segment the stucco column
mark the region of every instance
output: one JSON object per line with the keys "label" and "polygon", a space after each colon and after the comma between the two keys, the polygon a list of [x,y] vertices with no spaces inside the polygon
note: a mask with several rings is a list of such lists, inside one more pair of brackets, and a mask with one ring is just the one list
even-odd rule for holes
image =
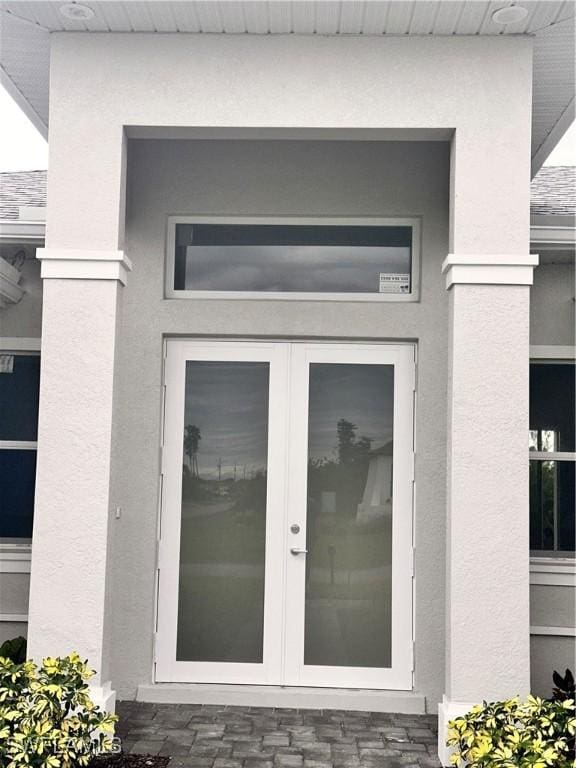
{"label": "stucco column", "polygon": [[106,575],[109,546],[109,519],[112,513],[110,495],[110,456],[114,379],[114,364],[120,297],[130,263],[121,251],[62,249],[46,248],[38,251],[44,281],[41,382],[35,513],[33,538],[29,620],[29,656],[37,660],[77,650],[98,673],[93,690],[93,698],[110,710],[114,708],[114,695],[108,679],[105,623],[106,601]]}
{"label": "stucco column", "polygon": [[448,255],[443,265],[450,306],[448,404],[448,490],[446,608],[446,673],[444,702],[440,705],[439,754],[445,766],[449,755],[444,745],[447,721],[467,711],[473,704],[529,693],[529,557],[528,434],[529,295],[536,255]]}

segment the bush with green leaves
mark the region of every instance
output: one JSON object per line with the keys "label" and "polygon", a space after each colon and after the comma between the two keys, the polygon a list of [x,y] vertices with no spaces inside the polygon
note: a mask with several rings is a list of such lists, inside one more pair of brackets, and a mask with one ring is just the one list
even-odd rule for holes
{"label": "bush with green leaves", "polygon": [[524,702],[517,697],[502,702],[486,703],[474,707],[465,715],[449,722],[447,744],[455,749],[450,760],[454,766],[473,768],[576,768],[576,763],[570,743],[576,731],[575,700],[570,698],[560,701],[550,701],[531,696]]}
{"label": "bush with green leaves", "polygon": [[94,674],[75,652],[63,658],[45,658],[40,668],[30,661],[19,664],[5,657],[0,657],[0,767],[5,768],[77,768],[88,765],[94,755],[113,751],[114,745],[112,738],[116,716],[102,711],[91,701],[87,682]]}

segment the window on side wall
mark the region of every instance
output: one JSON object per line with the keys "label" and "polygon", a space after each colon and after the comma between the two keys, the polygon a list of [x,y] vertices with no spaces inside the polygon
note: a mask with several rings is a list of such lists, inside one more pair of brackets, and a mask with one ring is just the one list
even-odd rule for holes
{"label": "window on side wall", "polygon": [[574,553],[576,549],[575,508],[576,449],[575,444],[575,365],[573,360],[532,361],[530,368],[530,432],[529,436],[530,480],[530,549],[535,552],[565,554]]}
{"label": "window on side wall", "polygon": [[418,297],[419,267],[419,221],[414,219],[332,219],[249,217],[222,218],[212,217],[170,217],[168,221],[166,291],[167,298],[247,298],[314,299],[372,301],[415,301]]}
{"label": "window on side wall", "polygon": [[13,352],[0,350],[0,485],[1,489],[0,540],[29,540],[32,536],[36,463],[40,364],[39,354],[31,352]]}

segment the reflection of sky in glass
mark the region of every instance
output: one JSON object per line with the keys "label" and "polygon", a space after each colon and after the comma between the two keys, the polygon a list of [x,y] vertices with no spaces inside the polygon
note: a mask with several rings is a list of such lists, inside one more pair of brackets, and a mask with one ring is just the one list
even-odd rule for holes
{"label": "reflection of sky in glass", "polygon": [[255,245],[230,246],[195,245],[186,248],[185,290],[275,291],[379,293],[379,273],[410,274],[410,247],[398,246],[391,247],[387,246]]}
{"label": "reflection of sky in glass", "polygon": [[187,361],[186,366],[185,425],[196,425],[200,430],[202,438],[199,444],[198,459],[200,477],[204,479],[218,479],[218,461],[222,461],[222,478],[233,476],[234,465],[237,465],[238,478],[242,477],[245,467],[247,476],[256,470],[265,468],[267,460],[268,393],[269,379],[269,364],[258,362],[231,362]]}
{"label": "reflection of sky in glass", "polygon": [[393,365],[341,364],[331,364],[313,363],[310,367],[309,412],[309,458],[334,457],[337,444],[337,421],[344,418],[357,426],[357,438],[367,437],[372,439],[372,447],[377,448],[391,439],[393,432]]}

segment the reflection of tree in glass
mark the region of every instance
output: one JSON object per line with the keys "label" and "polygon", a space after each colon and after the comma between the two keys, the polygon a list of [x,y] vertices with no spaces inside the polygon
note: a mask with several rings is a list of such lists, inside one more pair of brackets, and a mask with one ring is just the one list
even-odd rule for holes
{"label": "reflection of tree in glass", "polygon": [[335,493],[335,512],[339,515],[347,516],[353,518],[356,514],[357,506],[361,499],[365,486],[372,440],[364,436],[357,437],[357,425],[342,417],[336,424],[337,443],[336,450],[337,460],[326,457],[319,459],[310,459],[308,465],[308,488],[309,504],[317,505],[320,513],[322,509],[322,493],[328,491]]}
{"label": "reflection of tree in glass", "polygon": [[199,443],[202,439],[200,429],[194,425],[185,425],[184,446],[184,451],[189,460],[189,467],[191,475],[197,478],[199,477],[198,462],[198,457]]}
{"label": "reflection of tree in glass", "polygon": [[337,430],[338,444],[337,448],[339,464],[350,464],[365,461],[371,448],[371,439],[364,436],[356,439],[357,426],[346,419],[341,418],[337,423]]}

